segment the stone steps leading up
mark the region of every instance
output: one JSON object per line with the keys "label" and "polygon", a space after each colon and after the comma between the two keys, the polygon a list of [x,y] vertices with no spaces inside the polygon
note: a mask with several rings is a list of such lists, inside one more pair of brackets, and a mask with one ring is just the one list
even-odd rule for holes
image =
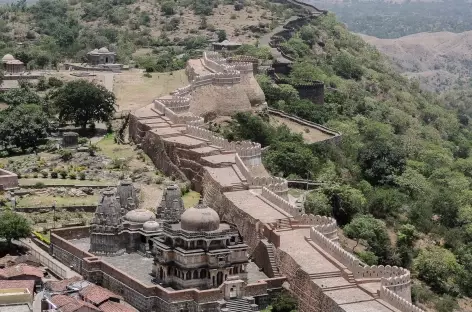
{"label": "stone steps leading up", "polygon": [[246,299],[231,299],[226,302],[227,311],[230,312],[249,312],[254,311],[251,306]]}
{"label": "stone steps leading up", "polygon": [[310,278],[313,279],[329,278],[336,277],[341,277],[341,271],[335,271],[331,272],[327,272],[313,273],[309,274]]}

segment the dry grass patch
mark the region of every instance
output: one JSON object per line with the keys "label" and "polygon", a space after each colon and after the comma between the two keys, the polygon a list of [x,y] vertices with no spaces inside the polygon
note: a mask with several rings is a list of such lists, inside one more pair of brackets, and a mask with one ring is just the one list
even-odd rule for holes
{"label": "dry grass patch", "polygon": [[270,116],[270,123],[275,126],[286,125],[292,132],[297,133],[301,133],[304,140],[309,144],[314,143],[328,139],[333,137],[333,136],[325,133],[313,128],[308,127],[298,123],[282,117],[276,116]]}
{"label": "dry grass patch", "polygon": [[185,208],[187,209],[196,205],[197,204],[198,204],[200,197],[200,193],[193,191],[189,191],[189,192],[185,194],[182,198],[184,203]]}
{"label": "dry grass patch", "polygon": [[142,70],[131,69],[131,70],[115,76],[114,83],[114,88],[118,106],[118,111],[129,110],[135,110],[151,103],[156,98],[163,95],[166,95],[178,88],[188,84],[188,80],[183,69],[182,70],[166,73],[153,73],[151,78],[144,77]]}

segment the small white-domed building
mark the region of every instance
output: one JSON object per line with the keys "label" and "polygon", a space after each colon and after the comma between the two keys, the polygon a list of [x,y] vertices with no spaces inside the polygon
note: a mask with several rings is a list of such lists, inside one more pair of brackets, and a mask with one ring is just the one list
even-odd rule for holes
{"label": "small white-domed building", "polygon": [[99,49],[95,49],[87,53],[87,57],[89,65],[98,65],[111,64],[115,64],[116,58],[116,53],[114,52],[109,51],[106,47],[103,47]]}
{"label": "small white-domed building", "polygon": [[217,212],[200,202],[197,206],[188,209],[182,214],[180,222],[175,223],[163,222],[161,234],[152,239],[153,243],[154,264],[153,273],[158,281],[175,289],[195,288],[204,289],[218,287],[229,278],[238,278],[242,280],[247,280],[246,267],[248,263],[247,245],[243,243],[237,228],[229,224],[221,222]]}
{"label": "small white-domed building", "polygon": [[1,61],[2,65],[2,70],[8,74],[14,74],[21,73],[25,71],[25,68],[24,63],[19,60],[15,59],[14,55],[9,54],[7,54],[3,56]]}

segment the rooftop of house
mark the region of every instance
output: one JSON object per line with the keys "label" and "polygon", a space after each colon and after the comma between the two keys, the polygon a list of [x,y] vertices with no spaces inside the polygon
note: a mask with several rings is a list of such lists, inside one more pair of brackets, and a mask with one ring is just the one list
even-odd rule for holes
{"label": "rooftop of house", "polygon": [[108,300],[112,298],[119,300],[123,300],[124,299],[120,296],[100,286],[96,285],[90,285],[86,287],[79,291],[79,294],[85,301],[93,303],[95,305],[99,305]]}
{"label": "rooftop of house", "polygon": [[33,276],[38,278],[42,278],[44,275],[43,271],[41,269],[25,264],[19,264],[14,266],[5,268],[4,269],[0,269],[0,278],[3,279],[15,279],[16,277],[25,276]]}
{"label": "rooftop of house", "polygon": [[0,289],[13,289],[24,288],[28,289],[32,294],[34,291],[34,283],[36,283],[32,280],[0,280]]}
{"label": "rooftop of house", "polygon": [[56,295],[51,298],[52,303],[61,311],[59,312],[74,312],[79,310],[85,307],[89,308],[90,310],[99,311],[101,310],[95,306],[91,304],[73,297],[65,295]]}
{"label": "rooftop of house", "polygon": [[107,301],[99,306],[100,310],[104,312],[135,312],[137,311],[133,308],[127,305],[120,303],[109,301]]}

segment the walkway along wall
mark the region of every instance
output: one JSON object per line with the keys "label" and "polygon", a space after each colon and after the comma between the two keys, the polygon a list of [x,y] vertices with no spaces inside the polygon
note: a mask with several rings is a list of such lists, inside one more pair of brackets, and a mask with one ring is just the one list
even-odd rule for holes
{"label": "walkway along wall", "polygon": [[[283,231],[302,231],[309,233],[304,238],[309,246],[324,257],[323,261],[329,262],[347,285],[346,287],[355,289],[366,280],[380,284],[378,292],[382,299],[403,311],[417,311],[411,303],[410,292],[410,273],[405,269],[393,267],[363,267],[357,258],[343,249],[337,242],[337,226],[334,219],[324,217],[303,215],[297,208],[286,200],[288,182],[280,178],[255,176],[252,169],[255,164],[260,165],[260,146],[250,142],[230,142],[218,137],[199,125],[191,124],[197,117],[187,113],[184,119],[167,107],[162,107],[158,110],[151,109],[147,116],[144,112],[147,108],[134,112],[130,122],[130,137],[144,149],[158,167],[172,174],[177,172],[182,176],[192,181],[193,186],[203,190],[205,202],[217,210],[222,220],[235,224],[252,252],[256,249],[261,239],[265,239],[276,247],[276,261],[281,273],[286,275],[293,291],[300,303],[300,312],[345,311],[313,281],[313,277],[295,260],[295,256],[285,251],[287,246],[282,245]],[[279,216],[275,219],[266,214],[266,221],[253,217],[248,207],[242,208],[227,197],[234,192],[247,192],[242,194],[256,198]],[[209,150],[222,159],[221,163],[213,163],[204,157]],[[161,126],[149,126],[152,119],[161,120],[166,123],[166,130],[161,130]],[[213,55],[209,65],[215,70],[223,60]],[[383,311],[395,311],[391,309]],[[223,169],[219,171],[214,168]]]}

